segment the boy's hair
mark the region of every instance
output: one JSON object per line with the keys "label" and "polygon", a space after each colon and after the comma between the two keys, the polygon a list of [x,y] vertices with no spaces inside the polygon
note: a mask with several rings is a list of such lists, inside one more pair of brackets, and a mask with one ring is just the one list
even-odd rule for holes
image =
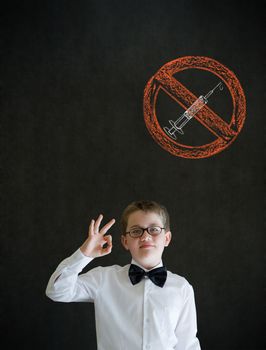
{"label": "boy's hair", "polygon": [[170,220],[168,212],[165,206],[162,205],[154,201],[148,200],[137,200],[139,201],[134,201],[127,206],[124,210],[122,214],[120,222],[121,226],[121,234],[124,235],[126,231],[129,215],[136,211],[137,211],[141,210],[145,212],[154,212],[161,216],[162,221],[166,230],[166,231],[170,230]]}

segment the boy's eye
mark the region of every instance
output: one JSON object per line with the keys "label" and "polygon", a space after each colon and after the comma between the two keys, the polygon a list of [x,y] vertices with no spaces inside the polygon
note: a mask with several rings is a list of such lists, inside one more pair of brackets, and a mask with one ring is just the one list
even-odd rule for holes
{"label": "boy's eye", "polygon": [[142,229],[136,228],[137,229],[132,229],[131,232],[131,234],[135,235],[139,235],[142,234]]}
{"label": "boy's eye", "polygon": [[160,234],[163,228],[162,228],[158,226],[150,226],[152,227],[144,228],[135,228],[131,229],[128,233],[132,236],[135,237],[141,237],[146,230],[150,235],[152,235],[156,236]]}
{"label": "boy's eye", "polygon": [[161,229],[158,227],[150,227],[149,229],[149,233],[153,234],[157,234],[161,232]]}

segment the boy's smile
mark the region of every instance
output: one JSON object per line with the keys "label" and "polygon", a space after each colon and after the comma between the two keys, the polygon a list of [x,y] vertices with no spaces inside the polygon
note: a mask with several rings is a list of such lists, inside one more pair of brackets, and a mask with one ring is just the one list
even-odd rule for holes
{"label": "boy's smile", "polygon": [[144,244],[140,245],[140,248],[151,248],[156,247],[152,244]]}
{"label": "boy's smile", "polygon": [[157,226],[163,228],[164,224],[160,215],[154,212],[150,211],[146,212],[141,210],[138,210],[129,215],[128,220],[127,227],[127,231],[137,228],[145,229],[141,237],[133,238],[128,234],[122,235],[121,240],[123,245],[125,249],[129,250],[133,259],[142,266],[147,269],[151,269],[160,263],[162,256],[165,245],[166,247],[170,243],[171,237],[171,232],[163,229],[161,233],[155,236],[148,233],[147,229],[151,227]]}

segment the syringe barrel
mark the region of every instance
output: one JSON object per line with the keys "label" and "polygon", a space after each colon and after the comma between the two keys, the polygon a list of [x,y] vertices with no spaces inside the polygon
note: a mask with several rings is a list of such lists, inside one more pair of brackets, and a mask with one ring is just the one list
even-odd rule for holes
{"label": "syringe barrel", "polygon": [[196,113],[203,108],[204,105],[207,104],[208,100],[203,96],[201,96],[186,110],[185,114],[186,114],[188,119],[190,119],[195,116]]}

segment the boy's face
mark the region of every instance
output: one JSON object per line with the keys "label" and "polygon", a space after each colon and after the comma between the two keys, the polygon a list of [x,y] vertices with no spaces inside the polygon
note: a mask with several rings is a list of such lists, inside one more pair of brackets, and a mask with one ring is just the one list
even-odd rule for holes
{"label": "boy's face", "polygon": [[[162,230],[160,234],[156,236],[151,236],[146,230],[141,237],[137,238],[133,238],[128,234],[121,236],[121,241],[125,249],[129,250],[131,254],[133,259],[145,268],[150,269],[160,263],[164,247],[169,245],[171,238],[171,231]],[[134,228],[146,228],[154,226],[164,227],[161,216],[154,212],[145,212],[141,210],[138,210],[129,215],[127,226],[127,232]]]}

